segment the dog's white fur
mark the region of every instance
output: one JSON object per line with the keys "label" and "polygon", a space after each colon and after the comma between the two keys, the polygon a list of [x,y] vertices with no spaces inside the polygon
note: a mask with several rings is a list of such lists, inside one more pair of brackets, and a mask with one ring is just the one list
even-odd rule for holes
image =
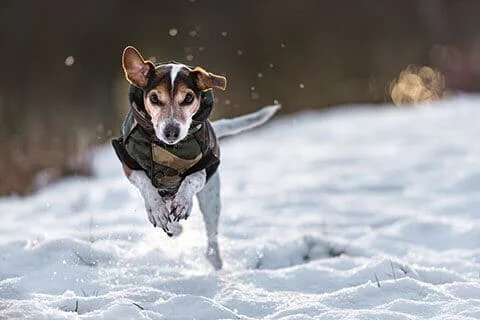
{"label": "dog's white fur", "polygon": [[189,216],[192,206],[192,202],[193,198],[198,192],[202,190],[205,185],[206,181],[206,173],[205,169],[200,171],[196,172],[189,175],[183,180],[171,204],[171,209],[174,216],[175,220],[185,219]]}
{"label": "dog's white fur", "polygon": [[171,67],[170,72],[170,76],[172,91],[173,89],[175,80],[180,70],[184,68],[191,70],[190,68],[183,64],[179,63],[171,63],[164,65],[159,65],[155,67],[158,68],[162,68],[166,66],[169,67]]}
{"label": "dog's white fur", "polygon": [[[186,177],[181,184],[177,193],[173,198],[162,198],[146,174],[142,171],[132,171],[129,177],[130,182],[137,187],[144,199],[149,221],[155,226],[159,226],[169,234],[180,234],[181,227],[177,220],[186,219],[190,214],[193,202],[193,197],[196,195],[204,219],[207,236],[207,248],[206,257],[216,270],[221,269],[223,263],[220,255],[217,236],[221,204],[220,199],[220,182],[218,170],[206,184],[206,171],[202,170]],[[218,138],[233,135],[251,129],[264,123],[274,115],[280,106],[269,106],[251,114],[231,119],[224,119],[213,122],[212,124]]]}
{"label": "dog's white fur", "polygon": [[280,105],[273,105],[271,106],[267,106],[256,112],[241,116],[231,119],[221,119],[213,122],[212,125],[214,129],[216,135],[218,139],[225,137],[238,134],[249,130],[261,125],[268,121],[276,112],[280,107]]}
{"label": "dog's white fur", "polygon": [[184,68],[188,68],[185,65],[181,64],[168,64],[168,66],[171,66],[170,75],[172,91],[173,93],[174,83],[176,78],[180,70]]}
{"label": "dog's white fur", "polygon": [[157,189],[152,185],[151,181],[145,172],[140,170],[134,170],[128,177],[131,183],[136,187],[137,187],[141,194],[144,199],[146,209],[149,221],[155,226],[158,226],[165,230],[166,230],[168,221],[169,213],[166,201],[159,194]]}
{"label": "dog's white fur", "polygon": [[[190,118],[184,123],[175,118],[173,114],[173,107],[170,107],[171,116],[157,123],[153,121],[155,119],[155,115],[151,114],[154,125],[154,129],[156,137],[163,142],[169,145],[173,145],[185,138],[191,125],[192,119]],[[170,68],[169,74],[170,78],[171,86],[171,95],[173,96],[174,91],[175,87],[175,81],[180,71],[185,68],[191,72],[191,68],[183,64],[179,63],[171,63],[164,65],[159,65],[155,68],[163,68],[167,67]],[[164,130],[167,124],[175,124],[180,130],[179,136],[178,140],[172,142],[167,139],[164,135]]]}
{"label": "dog's white fur", "polygon": [[[175,119],[175,118],[172,117],[168,119],[159,123],[155,126],[154,127],[155,134],[158,139],[163,142],[169,145],[174,145],[186,137],[188,133],[188,131],[191,125],[192,119],[190,118],[186,121],[185,125]],[[164,131],[165,127],[168,123],[169,122],[173,123],[176,125],[180,128],[179,140],[173,142],[169,142],[164,135]]]}

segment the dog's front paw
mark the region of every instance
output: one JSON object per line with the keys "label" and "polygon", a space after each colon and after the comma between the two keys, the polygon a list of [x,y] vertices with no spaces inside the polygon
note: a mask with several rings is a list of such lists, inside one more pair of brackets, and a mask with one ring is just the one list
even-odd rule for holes
{"label": "dog's front paw", "polygon": [[171,209],[171,214],[173,217],[173,221],[178,221],[181,219],[187,219],[189,215],[192,208],[193,203],[192,198],[187,197],[183,196],[185,195],[177,194],[172,202]]}
{"label": "dog's front paw", "polygon": [[170,222],[169,217],[169,213],[167,208],[165,204],[160,197],[153,197],[145,201],[145,207],[147,212],[148,218],[154,227],[159,227],[163,229],[169,235],[168,223]]}

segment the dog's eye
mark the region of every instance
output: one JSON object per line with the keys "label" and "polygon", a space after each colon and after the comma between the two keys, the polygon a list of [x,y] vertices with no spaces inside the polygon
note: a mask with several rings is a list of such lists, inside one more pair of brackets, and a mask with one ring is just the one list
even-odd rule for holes
{"label": "dog's eye", "polygon": [[150,95],[150,99],[149,97],[151,103],[157,105],[161,104],[160,103],[159,99],[157,95],[158,94],[154,94]]}
{"label": "dog's eye", "polygon": [[185,97],[183,102],[181,103],[184,105],[188,105],[192,103],[194,99],[194,97],[191,93],[187,93]]}

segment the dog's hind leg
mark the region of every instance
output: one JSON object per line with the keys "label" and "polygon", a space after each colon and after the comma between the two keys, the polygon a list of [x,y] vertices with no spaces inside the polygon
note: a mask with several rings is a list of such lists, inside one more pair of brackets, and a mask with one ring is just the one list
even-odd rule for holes
{"label": "dog's hind leg", "polygon": [[197,195],[199,206],[203,216],[207,235],[207,248],[206,257],[217,271],[222,268],[222,261],[220,255],[217,236],[218,232],[218,225],[221,206],[220,197],[220,182],[218,170],[209,180],[205,186]]}

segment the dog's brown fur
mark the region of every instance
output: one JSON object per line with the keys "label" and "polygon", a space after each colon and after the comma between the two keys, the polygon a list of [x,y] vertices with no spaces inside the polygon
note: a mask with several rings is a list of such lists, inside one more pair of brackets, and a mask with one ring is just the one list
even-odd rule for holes
{"label": "dog's brown fur", "polygon": [[[210,73],[200,67],[192,69],[186,66],[180,65],[175,65],[178,70],[174,79],[171,79],[171,71],[174,65],[170,64],[165,65],[155,68],[152,62],[144,60],[140,53],[133,47],[129,46],[123,51],[122,63],[126,78],[131,84],[145,90],[144,99],[145,109],[150,116],[154,128],[159,129],[165,121],[176,121],[181,127],[185,136],[191,120],[200,107],[199,92],[215,88],[225,90],[226,86],[226,78],[221,76]],[[161,134],[157,132],[157,136],[162,140]]]}
{"label": "dog's brown fur", "polygon": [[[146,94],[145,107],[152,119],[152,123],[157,124],[172,116],[181,122],[186,125],[188,119],[192,117],[198,110],[200,106],[200,102],[193,91],[187,87],[184,83],[180,83],[176,86],[174,94],[169,90],[167,81],[162,81],[162,82]],[[160,107],[150,102],[150,97],[152,94],[156,94],[161,103]],[[182,103],[187,95],[187,94],[191,94],[194,98],[193,102],[188,105],[182,105]]]}

